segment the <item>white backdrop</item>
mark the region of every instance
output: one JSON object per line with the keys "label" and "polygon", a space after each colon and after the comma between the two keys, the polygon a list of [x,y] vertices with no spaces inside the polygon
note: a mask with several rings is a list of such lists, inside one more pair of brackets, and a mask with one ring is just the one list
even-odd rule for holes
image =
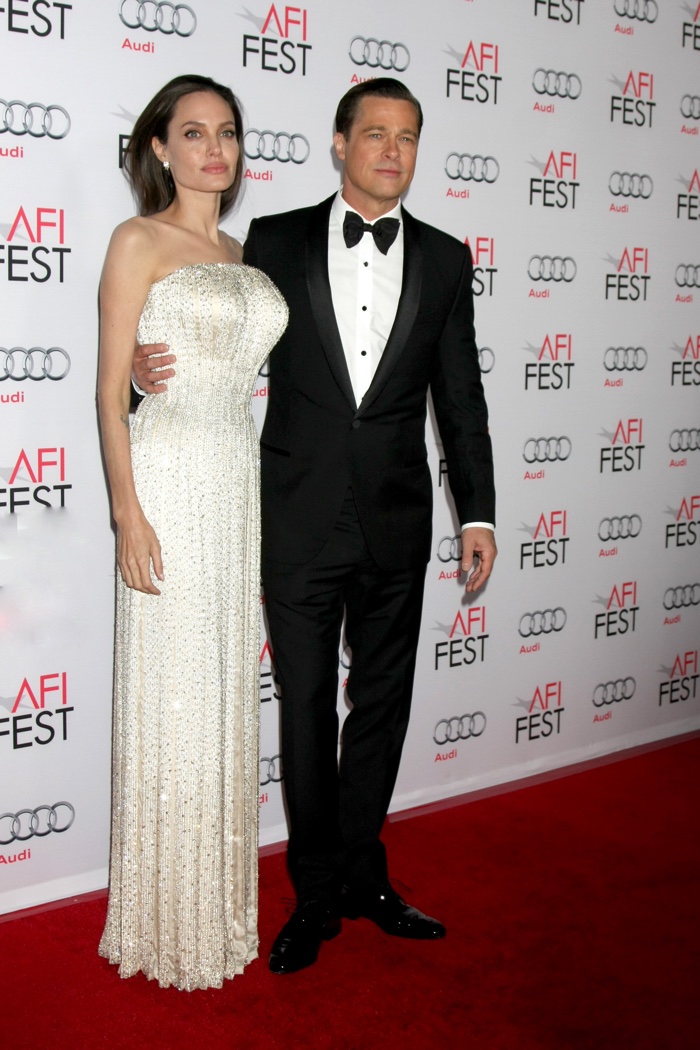
{"label": "white backdrop", "polygon": [[[700,216],[700,5],[679,0],[389,0],[309,0],[303,8],[257,0],[191,0],[187,5],[126,0],[7,0],[0,12],[0,176],[0,539],[0,913],[104,887],[108,857],[114,553],[96,423],[97,286],[110,230],[134,210],[119,164],[135,116],[163,83],[184,71],[209,75],[234,87],[245,108],[247,168],[244,200],[225,227],[243,241],[251,217],[312,203],[335,191],[340,178],[330,150],[335,102],[354,82],[380,74],[400,76],[422,101],[427,119],[408,210],[470,244],[474,255],[477,329],[496,457],[500,556],[489,587],[468,604],[462,596],[456,526],[434,430],[428,434],[436,495],[434,553],[429,566],[412,720],[392,809],[406,808],[699,728],[700,537],[700,253],[696,224]],[[261,842],[285,838],[273,662],[262,627]],[[253,406],[258,423],[264,415],[268,379],[262,374]]]}

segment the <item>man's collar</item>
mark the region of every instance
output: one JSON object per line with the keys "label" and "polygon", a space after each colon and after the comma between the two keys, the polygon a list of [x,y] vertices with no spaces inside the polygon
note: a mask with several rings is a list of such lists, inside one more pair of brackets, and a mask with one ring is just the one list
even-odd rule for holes
{"label": "man's collar", "polygon": [[[346,211],[352,211],[360,214],[364,221],[369,222],[377,221],[368,219],[346,202],[342,195],[342,190],[339,190],[332,204],[331,213],[334,219],[342,226]],[[395,218],[401,221],[402,217],[402,208],[400,200],[394,208],[382,215],[381,218]]]}

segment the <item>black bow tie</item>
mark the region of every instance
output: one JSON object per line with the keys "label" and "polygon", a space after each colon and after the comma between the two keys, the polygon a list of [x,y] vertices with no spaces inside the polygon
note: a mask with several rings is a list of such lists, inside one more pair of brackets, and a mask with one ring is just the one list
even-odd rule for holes
{"label": "black bow tie", "polygon": [[358,213],[346,211],[343,226],[343,234],[346,246],[350,248],[359,243],[366,231],[371,232],[375,243],[380,252],[386,255],[397,236],[400,224],[399,220],[395,218],[380,218],[373,224],[366,223]]}

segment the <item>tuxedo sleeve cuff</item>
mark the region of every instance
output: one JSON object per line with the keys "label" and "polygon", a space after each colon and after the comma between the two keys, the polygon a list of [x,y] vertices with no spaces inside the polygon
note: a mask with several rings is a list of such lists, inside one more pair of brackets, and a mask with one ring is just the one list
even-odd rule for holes
{"label": "tuxedo sleeve cuff", "polygon": [[468,528],[475,527],[481,527],[489,529],[495,532],[495,527],[492,523],[480,521],[473,521],[461,525],[461,532]]}

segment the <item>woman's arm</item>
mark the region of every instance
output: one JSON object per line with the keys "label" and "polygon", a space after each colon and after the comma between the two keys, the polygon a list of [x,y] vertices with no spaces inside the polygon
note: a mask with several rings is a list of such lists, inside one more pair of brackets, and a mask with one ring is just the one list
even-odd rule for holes
{"label": "woman's arm", "polygon": [[160,593],[151,580],[150,562],[158,579],[163,579],[160,543],[144,515],[136,494],[131,465],[129,431],[129,410],[131,363],[139,318],[155,273],[154,263],[156,256],[153,233],[140,220],[129,220],[114,231],[107,253],[100,285],[100,353],[98,379],[98,403],[103,447],[111,494],[112,512],[117,528],[117,559],[124,582],[130,587],[155,595]]}

